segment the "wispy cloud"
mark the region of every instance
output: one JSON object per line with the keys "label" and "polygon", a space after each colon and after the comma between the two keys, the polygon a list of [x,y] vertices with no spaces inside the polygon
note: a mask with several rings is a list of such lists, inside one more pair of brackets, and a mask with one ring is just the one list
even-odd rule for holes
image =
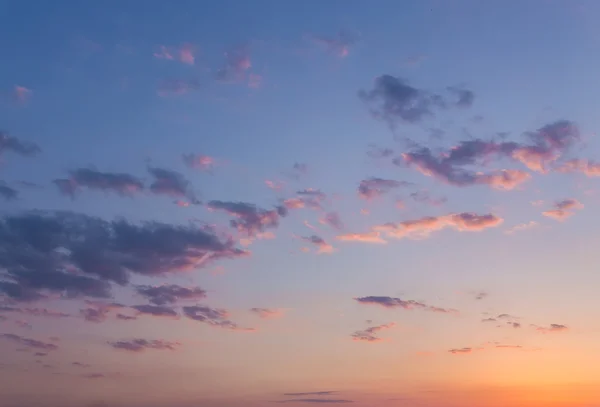
{"label": "wispy cloud", "polygon": [[206,291],[199,287],[185,287],[174,284],[166,284],[159,286],[151,286],[145,285],[137,286],[136,289],[137,293],[147,298],[149,302],[155,305],[159,305],[173,304],[183,300],[196,300],[206,298]]}
{"label": "wispy cloud", "polygon": [[262,308],[251,308],[250,311],[254,313],[260,317],[260,318],[267,319],[278,318],[283,316],[284,312],[285,311],[280,309]]}
{"label": "wispy cloud", "polygon": [[114,341],[114,342],[109,341],[108,344],[116,349],[128,351],[133,352],[141,352],[149,349],[160,350],[175,350],[182,345],[178,342],[174,342],[162,340],[131,339],[133,340]]}
{"label": "wispy cloud", "polygon": [[3,333],[5,334],[0,334],[0,337],[26,347],[36,349],[41,349],[45,351],[50,351],[57,350],[58,346],[52,343],[43,342],[41,341],[29,338],[23,337],[19,335],[7,333]]}
{"label": "wispy cloud", "polygon": [[73,197],[79,189],[84,188],[113,192],[123,196],[131,196],[144,190],[144,184],[140,179],[132,175],[124,173],[118,173],[102,172],[94,169],[84,168],[74,170],[70,171],[69,178],[63,179],[55,179],[54,183],[62,194]]}
{"label": "wispy cloud", "polygon": [[395,323],[388,323],[390,324],[385,324],[374,326],[369,327],[363,330],[355,331],[351,336],[354,341],[375,342],[383,341],[377,335],[377,333],[383,330],[391,328],[395,326]]}
{"label": "wispy cloud", "polygon": [[457,310],[438,307],[425,304],[425,303],[413,300],[403,300],[397,297],[381,296],[367,296],[365,297],[357,297],[353,299],[361,304],[379,305],[385,308],[401,308],[407,310],[411,310],[418,309],[431,312],[442,313],[457,314]]}
{"label": "wispy cloud", "polygon": [[547,333],[556,333],[568,331],[570,329],[566,326],[561,324],[550,324],[550,326],[546,327],[533,325],[536,331],[546,334]]}
{"label": "wispy cloud", "polygon": [[243,328],[228,319],[229,314],[226,310],[208,307],[208,306],[197,305],[195,306],[183,306],[183,312],[186,317],[193,320],[217,327],[234,330],[251,331],[254,329],[248,328]]}
{"label": "wispy cloud", "polygon": [[359,197],[369,200],[380,196],[393,189],[403,186],[407,186],[412,185],[407,182],[403,182],[394,180],[372,177],[361,181],[358,188],[358,193]]}

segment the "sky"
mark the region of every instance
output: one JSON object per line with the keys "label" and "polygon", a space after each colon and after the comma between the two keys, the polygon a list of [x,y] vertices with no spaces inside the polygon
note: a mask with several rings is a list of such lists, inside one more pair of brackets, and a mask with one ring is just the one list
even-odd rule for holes
{"label": "sky", "polygon": [[279,403],[303,406],[340,403],[358,407],[600,407],[599,237],[600,145],[596,137],[600,96],[600,4],[595,1],[416,1],[155,1],[0,1],[0,405],[8,407],[264,407]]}

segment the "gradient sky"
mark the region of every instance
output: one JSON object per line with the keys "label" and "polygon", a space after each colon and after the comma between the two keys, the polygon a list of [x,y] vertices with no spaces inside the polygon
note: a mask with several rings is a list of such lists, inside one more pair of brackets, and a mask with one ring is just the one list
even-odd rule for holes
{"label": "gradient sky", "polygon": [[8,407],[164,407],[350,404],[354,406],[491,407],[600,407],[599,226],[600,145],[596,138],[600,92],[600,3],[593,1],[220,1],[0,1],[0,405]]}

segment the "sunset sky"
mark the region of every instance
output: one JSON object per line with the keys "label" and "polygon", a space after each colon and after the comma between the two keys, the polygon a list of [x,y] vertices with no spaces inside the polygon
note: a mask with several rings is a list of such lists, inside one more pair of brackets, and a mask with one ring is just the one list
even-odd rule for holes
{"label": "sunset sky", "polygon": [[595,135],[600,128],[600,2],[539,0],[375,1],[157,1],[32,1],[0,0],[0,407],[264,407],[280,403],[302,406],[341,404],[359,407],[600,407],[600,143]]}

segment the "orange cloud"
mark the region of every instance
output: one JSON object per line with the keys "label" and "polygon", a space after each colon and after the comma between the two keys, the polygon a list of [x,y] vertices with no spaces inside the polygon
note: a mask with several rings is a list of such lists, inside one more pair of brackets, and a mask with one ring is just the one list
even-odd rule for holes
{"label": "orange cloud", "polygon": [[381,238],[380,233],[376,231],[364,233],[352,233],[335,236],[337,240],[349,242],[351,241],[368,243],[385,244],[388,242]]}

